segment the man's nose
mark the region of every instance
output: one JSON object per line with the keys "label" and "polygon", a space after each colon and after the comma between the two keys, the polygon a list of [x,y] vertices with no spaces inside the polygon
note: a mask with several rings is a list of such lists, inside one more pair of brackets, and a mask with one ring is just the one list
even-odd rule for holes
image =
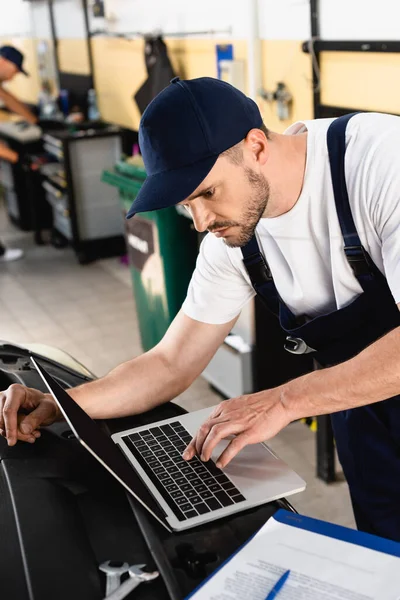
{"label": "man's nose", "polygon": [[195,228],[199,233],[206,231],[212,222],[213,218],[207,211],[201,208],[196,207],[191,207],[191,214]]}

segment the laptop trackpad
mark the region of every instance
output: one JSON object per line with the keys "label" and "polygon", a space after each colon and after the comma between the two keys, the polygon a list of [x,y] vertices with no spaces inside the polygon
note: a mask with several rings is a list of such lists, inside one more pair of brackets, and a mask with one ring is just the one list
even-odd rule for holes
{"label": "laptop trackpad", "polygon": [[[260,443],[249,445],[242,449],[236,457],[222,470],[226,475],[232,479],[237,487],[246,492],[246,497],[250,500],[252,495],[251,490],[260,493],[260,484],[269,484],[273,485],[278,482],[282,483],[282,478],[285,478],[288,470],[285,464],[270,451]],[[230,440],[226,439],[218,444],[212,455],[212,459],[216,462],[220,455],[227,446]]]}

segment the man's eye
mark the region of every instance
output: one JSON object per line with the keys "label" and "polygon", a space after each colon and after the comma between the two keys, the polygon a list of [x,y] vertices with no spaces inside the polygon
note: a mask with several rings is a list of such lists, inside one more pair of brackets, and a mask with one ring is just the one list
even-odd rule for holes
{"label": "man's eye", "polygon": [[213,197],[214,193],[215,193],[215,189],[213,188],[209,190],[208,190],[204,193],[204,197],[206,198],[210,198]]}

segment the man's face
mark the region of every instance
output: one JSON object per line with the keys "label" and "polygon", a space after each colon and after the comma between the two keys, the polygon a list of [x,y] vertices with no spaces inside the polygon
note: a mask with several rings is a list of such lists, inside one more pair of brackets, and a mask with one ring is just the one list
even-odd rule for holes
{"label": "man's face", "polygon": [[234,165],[226,156],[221,156],[203,182],[188,199],[180,203],[186,207],[193,219],[197,231],[202,232],[207,230],[222,238],[229,247],[240,247],[246,245],[253,236],[256,226],[264,213],[270,196],[270,186],[264,175],[258,173],[244,163]]}
{"label": "man's face", "polygon": [[11,81],[14,77],[19,71],[15,64],[7,60],[0,56],[0,82]]}

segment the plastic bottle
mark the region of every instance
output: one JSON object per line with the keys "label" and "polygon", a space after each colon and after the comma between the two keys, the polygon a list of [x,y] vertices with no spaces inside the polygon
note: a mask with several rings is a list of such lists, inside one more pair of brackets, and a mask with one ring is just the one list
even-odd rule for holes
{"label": "plastic bottle", "polygon": [[100,119],[100,113],[98,109],[96,92],[93,88],[88,91],[88,117],[89,121],[99,121]]}

